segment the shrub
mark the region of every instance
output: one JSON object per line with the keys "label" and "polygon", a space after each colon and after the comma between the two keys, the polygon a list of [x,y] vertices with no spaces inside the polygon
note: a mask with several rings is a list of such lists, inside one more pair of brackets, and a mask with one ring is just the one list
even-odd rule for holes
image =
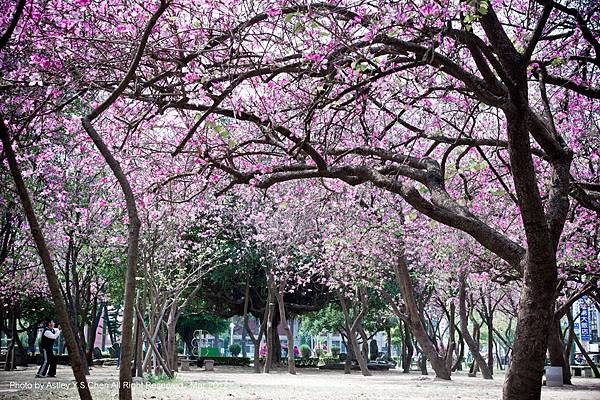
{"label": "shrub", "polygon": [[301,356],[303,359],[307,359],[310,358],[311,354],[311,350],[309,346],[305,344],[304,344],[300,346],[300,350]]}
{"label": "shrub", "polygon": [[322,354],[319,358],[319,364],[317,365],[322,365],[335,364],[339,362],[338,356],[334,356],[329,354]]}
{"label": "shrub", "polygon": [[144,377],[145,381],[150,384],[157,384],[174,381],[177,378],[171,378],[164,374],[157,375],[151,374],[145,374]]}
{"label": "shrub", "polygon": [[241,352],[241,345],[236,343],[234,343],[229,346],[229,349],[230,353],[233,357],[237,357]]}
{"label": "shrub", "polygon": [[315,353],[318,358],[320,358],[323,353],[323,349],[318,348],[318,349],[315,350]]}
{"label": "shrub", "polygon": [[331,353],[334,357],[338,357],[341,351],[340,347],[334,346],[333,345],[331,349]]}
{"label": "shrub", "polygon": [[237,357],[201,357],[196,359],[197,366],[201,368],[204,364],[204,360],[213,360],[215,366],[229,365],[230,366],[249,366],[251,362],[251,358]]}

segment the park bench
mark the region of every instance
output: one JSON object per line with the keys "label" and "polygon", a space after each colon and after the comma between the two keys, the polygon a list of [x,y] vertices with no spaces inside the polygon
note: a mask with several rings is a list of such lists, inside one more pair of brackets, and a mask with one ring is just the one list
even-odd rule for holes
{"label": "park bench", "polygon": [[105,358],[101,359],[93,359],[94,365],[103,367],[106,366],[116,366],[118,362],[118,359],[116,358]]}
{"label": "park bench", "polygon": [[181,368],[181,371],[190,371],[190,367],[194,364],[197,363],[195,362],[197,361],[182,357],[179,357],[178,364]]}
{"label": "park bench", "polygon": [[590,366],[571,366],[571,372],[572,376],[587,377],[593,377],[592,370]]}

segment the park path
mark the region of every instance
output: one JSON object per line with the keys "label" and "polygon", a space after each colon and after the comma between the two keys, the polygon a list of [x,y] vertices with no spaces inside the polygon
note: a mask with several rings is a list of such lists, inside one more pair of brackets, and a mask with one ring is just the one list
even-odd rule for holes
{"label": "park path", "polygon": [[[155,400],[206,400],[233,399],[256,400],[312,400],[316,399],[361,400],[371,399],[386,400],[410,399],[415,400],[483,400],[500,399],[503,377],[499,376],[494,381],[485,381],[480,378],[469,378],[463,374],[456,374],[450,382],[436,380],[431,376],[422,376],[415,373],[403,374],[398,371],[377,372],[371,377],[364,377],[356,373],[349,375],[336,371],[299,370],[298,375],[292,376],[282,371],[269,374],[254,374],[248,369],[232,367],[218,367],[216,372],[207,372],[197,369],[179,373],[176,380],[168,383],[148,384],[138,381],[133,384],[134,399]],[[35,368],[31,367],[25,370],[8,372],[0,371],[0,400],[77,399],[70,368],[59,367],[56,379],[34,379]],[[543,387],[542,400],[600,400],[600,379],[574,378],[574,387],[552,388]],[[90,380],[91,389],[95,399],[104,400],[117,398],[118,371],[114,367],[94,368]]]}

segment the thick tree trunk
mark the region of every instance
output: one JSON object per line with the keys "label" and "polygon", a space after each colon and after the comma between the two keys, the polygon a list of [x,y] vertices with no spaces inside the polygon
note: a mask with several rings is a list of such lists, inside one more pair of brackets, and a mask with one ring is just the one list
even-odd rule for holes
{"label": "thick tree trunk", "polygon": [[171,304],[169,316],[167,323],[167,344],[166,348],[167,356],[171,368],[173,372],[178,372],[178,356],[176,336],[176,325],[178,317],[177,300],[176,300]]}
{"label": "thick tree trunk", "polygon": [[10,141],[8,129],[5,126],[3,117],[0,114],[0,139],[2,143],[4,153],[8,162],[10,171],[13,178],[18,195],[29,223],[30,230],[40,257],[48,280],[48,284],[58,317],[62,321],[66,321],[63,327],[63,334],[69,348],[70,360],[74,376],[77,382],[77,387],[79,394],[81,400],[92,400],[85,374],[84,365],[80,355],[74,333],[74,327],[71,325],[66,305],[62,296],[60,283],[52,264],[51,256],[37,218],[19,167]]}
{"label": "thick tree trunk", "polygon": [[[533,126],[529,103],[527,68],[528,62],[514,47],[505,34],[498,32],[498,18],[492,11],[482,18],[482,25],[492,46],[499,51],[499,57],[511,80],[508,99],[503,111],[506,118],[511,171],[527,245],[527,252],[520,264],[523,268],[523,283],[519,304],[518,318],[512,355],[503,390],[503,400],[538,399],[541,395],[541,384],[548,341],[549,329],[553,319],[557,273],[556,251],[569,208],[570,172],[572,153],[562,145],[562,139],[552,127],[552,122],[540,129],[529,129]],[[552,174],[548,187],[548,199],[545,206],[541,196],[532,155],[530,132],[549,155]]]}
{"label": "thick tree trunk", "polygon": [[344,373],[347,374],[351,374],[352,364],[353,359],[354,357],[354,353],[352,343],[351,345],[349,337],[348,335],[347,352],[347,356],[344,365]]}
{"label": "thick tree trunk", "polygon": [[367,359],[361,349],[356,336],[356,332],[350,332],[349,338],[352,348],[354,354],[356,358],[363,376],[372,376],[371,372],[368,370]]}
{"label": "thick tree trunk", "polygon": [[466,307],[466,275],[462,275],[460,279],[459,302],[460,325],[464,341],[466,342],[483,375],[484,379],[493,379],[492,374],[486,362],[479,352],[479,347],[468,331],[468,319]]}

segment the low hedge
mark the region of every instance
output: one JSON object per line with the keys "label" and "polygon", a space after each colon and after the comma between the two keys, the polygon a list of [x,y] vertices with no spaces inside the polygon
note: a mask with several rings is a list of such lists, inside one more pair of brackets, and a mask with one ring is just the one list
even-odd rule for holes
{"label": "low hedge", "polygon": [[198,367],[203,367],[204,363],[204,360],[213,360],[215,366],[221,366],[225,365],[234,366],[249,366],[251,362],[251,359],[246,357],[225,357],[219,356],[221,357],[203,357],[197,358],[196,362]]}
{"label": "low hedge", "polygon": [[[319,358],[307,358],[309,359],[301,358],[296,358],[294,359],[295,363],[295,366],[301,368],[315,368],[317,367],[319,362]],[[281,362],[285,365],[289,364],[288,363],[287,358],[282,358]]]}

